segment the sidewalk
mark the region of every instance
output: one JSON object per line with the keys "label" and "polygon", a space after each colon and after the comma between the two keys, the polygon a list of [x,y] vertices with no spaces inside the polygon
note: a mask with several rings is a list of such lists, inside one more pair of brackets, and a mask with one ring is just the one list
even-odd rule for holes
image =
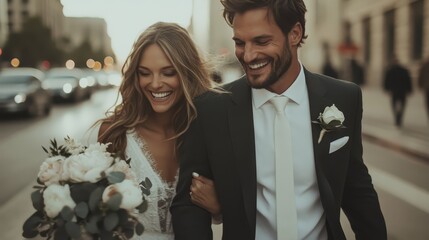
{"label": "sidewalk", "polygon": [[417,89],[412,93],[407,100],[403,121],[403,125],[400,129],[395,126],[391,107],[390,96],[381,89],[373,87],[362,87],[363,97],[363,118],[362,127],[363,137],[388,147],[393,148],[404,153],[412,156],[429,163],[429,122],[425,106],[423,93]]}

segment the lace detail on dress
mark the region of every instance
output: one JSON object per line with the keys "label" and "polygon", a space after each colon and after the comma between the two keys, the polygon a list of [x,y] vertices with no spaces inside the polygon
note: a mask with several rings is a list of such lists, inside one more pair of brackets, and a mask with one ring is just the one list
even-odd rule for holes
{"label": "lace detail on dress", "polygon": [[148,202],[148,210],[144,213],[139,215],[139,218],[145,227],[145,231],[157,232],[171,234],[173,233],[171,221],[171,215],[169,211],[170,206],[175,193],[178,176],[178,171],[173,182],[168,182],[163,179],[158,171],[157,171],[155,162],[143,139],[139,137],[136,131],[129,131],[127,139],[128,140],[127,147],[127,157],[131,157],[131,167],[136,174],[140,181],[142,181],[147,177],[151,180],[152,184],[151,193],[147,198]]}

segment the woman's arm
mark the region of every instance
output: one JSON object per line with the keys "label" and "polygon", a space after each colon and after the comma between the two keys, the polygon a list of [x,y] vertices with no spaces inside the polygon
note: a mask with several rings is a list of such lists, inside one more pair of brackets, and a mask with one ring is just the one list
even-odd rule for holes
{"label": "woman's arm", "polygon": [[214,183],[212,180],[198,174],[198,173],[194,172],[191,186],[190,191],[191,201],[195,204],[205,209],[211,213],[212,217],[213,223],[218,224],[222,223],[222,219],[221,208],[217,196]]}

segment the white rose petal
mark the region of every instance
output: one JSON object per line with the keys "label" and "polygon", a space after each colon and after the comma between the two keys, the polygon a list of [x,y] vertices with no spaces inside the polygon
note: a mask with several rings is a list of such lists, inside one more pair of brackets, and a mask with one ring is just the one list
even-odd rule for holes
{"label": "white rose petal", "polygon": [[122,196],[122,201],[120,205],[120,208],[131,210],[135,208],[140,205],[143,201],[143,196],[140,188],[137,182],[126,179],[122,181],[122,182],[110,185],[104,190],[102,197],[103,202],[107,202],[110,198],[112,196],[116,193],[120,193]]}
{"label": "white rose petal", "polygon": [[329,124],[331,121],[336,120],[340,121],[341,125],[345,119],[344,114],[340,111],[339,111],[337,107],[334,104],[330,107],[326,107],[322,115],[323,121],[324,123]]}
{"label": "white rose petal", "polygon": [[54,183],[59,183],[60,180],[62,180],[61,177],[63,171],[63,167],[64,157],[60,156],[56,156],[48,158],[41,164],[38,175],[39,180],[47,186],[48,186]]}
{"label": "white rose petal", "polygon": [[56,217],[65,206],[67,206],[73,209],[76,205],[70,195],[70,190],[68,185],[67,184],[63,186],[56,184],[52,184],[45,189],[43,193],[44,202],[45,206],[45,211],[47,215],[51,218],[52,218]]}
{"label": "white rose petal", "polygon": [[93,146],[91,149],[89,146],[85,152],[78,155],[71,156],[67,159],[65,168],[67,169],[69,176],[70,180],[74,182],[96,182],[101,179],[101,173],[109,168],[113,164],[113,159],[107,151],[106,153],[106,148],[97,146]]}

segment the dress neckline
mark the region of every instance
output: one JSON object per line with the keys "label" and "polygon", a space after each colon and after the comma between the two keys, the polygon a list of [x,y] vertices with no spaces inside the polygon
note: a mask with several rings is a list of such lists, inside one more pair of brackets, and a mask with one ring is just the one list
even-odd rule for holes
{"label": "dress neckline", "polygon": [[161,177],[161,175],[159,171],[156,167],[156,163],[151,152],[150,151],[145,141],[138,133],[135,129],[131,132],[131,137],[135,140],[139,147],[143,155],[144,155],[148,162],[152,171],[156,177],[157,177],[167,190],[168,189],[174,189],[178,179],[178,171],[177,169],[175,177],[173,181],[168,181]]}

